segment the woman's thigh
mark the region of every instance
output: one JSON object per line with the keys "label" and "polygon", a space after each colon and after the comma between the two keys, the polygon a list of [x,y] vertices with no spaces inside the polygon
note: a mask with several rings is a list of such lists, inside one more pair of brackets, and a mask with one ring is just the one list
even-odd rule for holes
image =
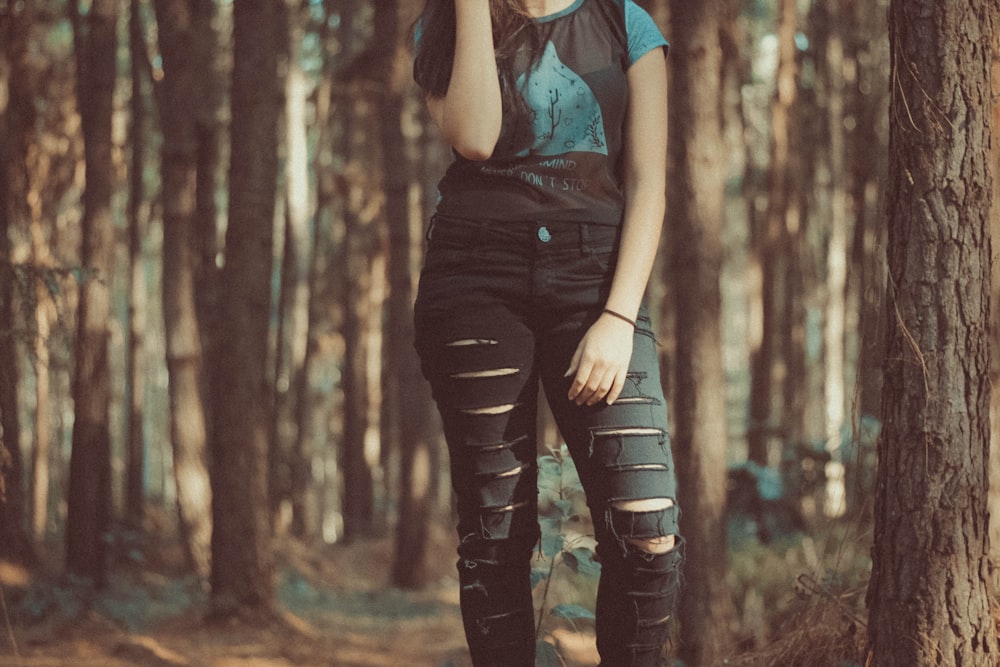
{"label": "woman's thigh", "polygon": [[623,391],[613,405],[578,406],[566,397],[572,378],[564,377],[560,369],[575,349],[574,336],[565,335],[565,340],[548,340],[541,344],[551,348],[554,364],[539,363],[546,395],[561,432],[573,456],[593,514],[598,539],[606,543],[610,541],[627,548],[626,541],[644,541],[677,534],[676,479],[668,432],[667,407],[660,379],[658,355],[647,312],[642,308],[639,315],[627,378]]}
{"label": "woman's thigh", "polygon": [[501,262],[475,242],[463,243],[460,238],[446,237],[430,244],[421,278],[415,310],[416,345],[425,377],[429,380],[441,417],[451,459],[452,481],[458,500],[460,538],[472,535],[488,539],[503,539],[516,534],[529,540],[538,532],[535,516],[536,495],[535,419],[538,376],[534,367],[535,336],[524,320],[516,252]]}

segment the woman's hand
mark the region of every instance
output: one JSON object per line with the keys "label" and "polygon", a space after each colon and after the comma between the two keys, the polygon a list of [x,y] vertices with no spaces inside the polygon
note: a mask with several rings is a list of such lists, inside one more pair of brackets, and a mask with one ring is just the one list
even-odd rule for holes
{"label": "woman's hand", "polygon": [[593,405],[604,399],[610,405],[617,399],[623,389],[632,352],[634,329],[629,323],[603,313],[584,335],[577,347],[565,376],[575,375],[567,396],[578,405]]}

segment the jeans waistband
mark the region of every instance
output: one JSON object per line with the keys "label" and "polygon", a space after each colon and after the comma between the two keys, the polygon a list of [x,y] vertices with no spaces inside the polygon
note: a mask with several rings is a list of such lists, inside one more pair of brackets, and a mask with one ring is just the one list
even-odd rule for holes
{"label": "jeans waistband", "polygon": [[612,248],[617,244],[620,228],[612,225],[570,221],[531,221],[501,222],[490,220],[460,218],[436,214],[432,217],[425,236],[428,241],[449,241],[473,246],[492,245],[553,250]]}

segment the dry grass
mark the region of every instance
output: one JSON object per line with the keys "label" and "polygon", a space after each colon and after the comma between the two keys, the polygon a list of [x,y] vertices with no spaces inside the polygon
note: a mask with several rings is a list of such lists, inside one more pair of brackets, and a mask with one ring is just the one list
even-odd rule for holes
{"label": "dry grass", "polygon": [[777,637],[771,644],[760,649],[728,659],[724,664],[728,667],[842,667],[846,665],[862,665],[865,646],[865,628],[862,621],[851,610],[863,603],[864,591],[860,591],[831,598],[804,601],[799,611],[790,622],[776,633]]}

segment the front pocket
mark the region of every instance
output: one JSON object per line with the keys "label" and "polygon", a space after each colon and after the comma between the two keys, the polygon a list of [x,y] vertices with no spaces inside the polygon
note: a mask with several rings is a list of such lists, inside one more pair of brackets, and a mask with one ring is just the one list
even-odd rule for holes
{"label": "front pocket", "polygon": [[618,258],[618,250],[615,246],[605,248],[595,248],[590,250],[589,257],[594,268],[602,273],[606,273],[615,269]]}

